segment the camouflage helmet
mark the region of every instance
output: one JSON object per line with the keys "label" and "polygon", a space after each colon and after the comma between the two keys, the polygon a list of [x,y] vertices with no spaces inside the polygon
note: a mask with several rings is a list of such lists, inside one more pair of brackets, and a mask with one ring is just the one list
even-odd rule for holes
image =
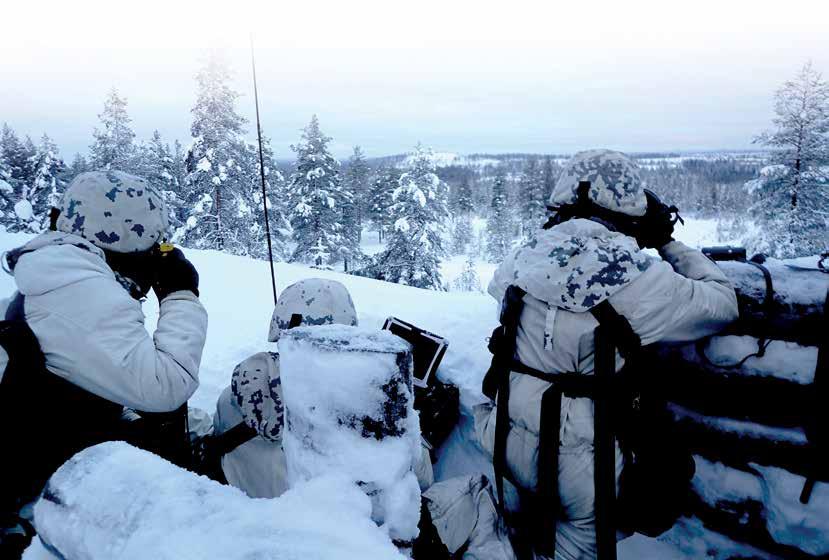
{"label": "camouflage helmet", "polygon": [[268,341],[275,342],[279,339],[281,331],[298,326],[310,326],[336,324],[354,326],[358,324],[356,310],[350,294],[343,284],[336,281],[317,278],[312,278],[299,281],[287,287],[280,295],[272,316]]}
{"label": "camouflage helmet", "polygon": [[581,182],[586,181],[590,183],[588,198],[597,205],[605,209],[631,216],[643,217],[647,210],[647,202],[638,167],[628,156],[620,152],[603,149],[598,149],[576,153],[566,164],[555,186],[548,205],[553,209],[578,202],[578,187]]}
{"label": "camouflage helmet", "polygon": [[248,358],[236,366],[231,377],[231,391],[246,425],[256,431],[258,435],[272,442],[280,442],[284,423],[284,411],[278,354],[265,352],[260,352]]}
{"label": "camouflage helmet", "polygon": [[64,194],[56,226],[58,231],[81,236],[99,248],[119,253],[143,252],[164,239],[168,226],[168,216],[161,193],[144,179],[119,171],[94,171],[80,174],[71,183]]}

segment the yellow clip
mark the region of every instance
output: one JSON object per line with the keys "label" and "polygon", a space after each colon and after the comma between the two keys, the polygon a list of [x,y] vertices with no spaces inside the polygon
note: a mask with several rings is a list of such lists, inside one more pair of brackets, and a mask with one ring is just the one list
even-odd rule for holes
{"label": "yellow clip", "polygon": [[171,252],[175,249],[175,246],[171,243],[164,242],[160,244],[159,249],[163,256],[164,255]]}

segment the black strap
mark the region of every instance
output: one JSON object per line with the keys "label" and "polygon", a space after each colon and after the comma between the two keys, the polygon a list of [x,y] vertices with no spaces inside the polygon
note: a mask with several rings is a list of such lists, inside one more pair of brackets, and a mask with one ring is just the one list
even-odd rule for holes
{"label": "black strap", "polygon": [[221,457],[231,452],[240,446],[258,436],[255,430],[243,422],[241,422],[222,433],[212,437],[210,447],[211,451],[215,453]]}
{"label": "black strap", "polygon": [[[598,560],[616,560],[616,533],[615,528],[616,510],[615,437],[613,427],[612,408],[610,391],[598,390],[594,396],[594,463],[596,548]],[[619,333],[612,331],[608,324],[600,324],[595,333],[594,375],[596,379],[597,387],[603,387],[603,383],[612,379],[616,372],[615,364],[616,354],[614,339]]]}
{"label": "black strap", "polygon": [[615,437],[613,428],[611,397],[615,383],[616,347],[626,360],[635,356],[641,348],[641,341],[627,320],[606,300],[590,310],[600,325],[595,332],[595,367],[593,376],[572,372],[548,373],[527,366],[516,359],[516,338],[525,292],[512,285],[507,290],[502,303],[500,325],[493,333],[488,346],[493,355],[492,363],[483,383],[484,394],[497,401],[495,436],[493,460],[499,505],[505,520],[509,521],[504,502],[504,478],[511,479],[507,464],[507,440],[510,426],[509,409],[510,377],[512,372],[529,375],[552,384],[542,394],[536,493],[537,510],[533,518],[533,547],[536,553],[553,557],[556,545],[556,524],[559,510],[558,471],[561,401],[563,395],[573,398],[590,398],[594,400],[594,440],[597,552],[600,560],[614,560],[616,556],[615,523],[616,482],[615,469]]}
{"label": "black strap", "polygon": [[[811,425],[806,425],[806,435],[813,447],[812,452],[814,459],[813,469],[825,471],[821,473],[816,472],[807,478],[800,495],[800,502],[806,505],[809,501],[816,481],[821,478],[825,478],[825,473],[829,468],[829,459],[827,459],[826,449],[829,445],[829,428],[826,428],[827,417],[825,396],[829,395],[829,334],[824,327],[824,336],[819,348],[812,390]],[[824,314],[823,318],[825,327],[829,327],[829,290],[824,305]]]}
{"label": "black strap", "polygon": [[9,321],[25,321],[25,314],[24,307],[25,297],[19,292],[15,292],[6,310],[5,319]]}

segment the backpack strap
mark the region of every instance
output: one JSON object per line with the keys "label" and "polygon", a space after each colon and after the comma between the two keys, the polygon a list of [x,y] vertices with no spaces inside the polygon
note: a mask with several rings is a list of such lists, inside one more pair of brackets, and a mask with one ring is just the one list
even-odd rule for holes
{"label": "backpack strap", "polygon": [[243,422],[241,422],[226,431],[218,435],[212,436],[209,449],[220,457],[225,455],[258,436],[257,432],[252,428]]}
{"label": "backpack strap", "polygon": [[19,292],[15,292],[7,308],[5,316],[5,320],[10,321],[25,321],[25,314],[24,307],[25,297]]}

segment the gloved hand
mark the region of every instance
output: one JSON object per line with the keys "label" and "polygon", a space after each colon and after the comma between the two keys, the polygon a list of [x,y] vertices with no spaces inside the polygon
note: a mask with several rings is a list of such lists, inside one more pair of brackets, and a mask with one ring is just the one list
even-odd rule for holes
{"label": "gloved hand", "polygon": [[156,279],[153,288],[160,302],[170,294],[176,291],[188,290],[198,296],[199,275],[192,263],[188,261],[181,250],[177,248],[172,251],[161,254],[158,258],[158,265]]}
{"label": "gloved hand", "polygon": [[641,219],[635,235],[637,241],[641,248],[652,248],[659,249],[673,240],[674,225],[677,221],[684,222],[678,213],[678,209],[674,206],[669,206],[664,203],[653,193],[646,188],[645,192],[648,204],[646,215]]}

